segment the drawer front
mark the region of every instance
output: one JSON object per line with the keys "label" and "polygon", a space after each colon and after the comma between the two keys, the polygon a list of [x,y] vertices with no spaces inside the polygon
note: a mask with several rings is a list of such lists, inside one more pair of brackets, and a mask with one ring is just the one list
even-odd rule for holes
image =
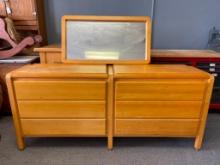
{"label": "drawer front", "polygon": [[104,101],[54,101],[18,101],[18,105],[20,117],[23,118],[105,118],[105,106],[106,106]]}
{"label": "drawer front", "polygon": [[192,137],[196,136],[199,122],[200,121],[196,119],[192,120],[188,120],[182,119],[183,120],[165,119],[154,119],[150,120],[146,119],[117,119],[115,124],[115,132],[116,136],[151,136],[172,137]]}
{"label": "drawer front", "polygon": [[205,81],[201,80],[202,81],[197,80],[193,81],[194,80],[151,80],[147,81],[125,81],[117,82],[116,85],[116,100],[139,100],[139,101],[143,100],[152,101],[150,100],[159,101],[170,101],[168,100],[177,101],[199,101],[203,99],[204,92],[205,88]]}
{"label": "drawer front", "polygon": [[104,100],[105,98],[105,90],[106,85],[105,81],[52,81],[45,81],[41,80],[43,81],[15,81],[14,83],[16,95],[18,100],[41,100],[43,99],[48,100],[52,99],[55,100]]}
{"label": "drawer front", "polygon": [[199,118],[200,116],[201,111],[202,103],[201,101],[117,101],[116,104],[116,118],[191,118],[189,119],[195,118]]}
{"label": "drawer front", "polygon": [[106,135],[105,126],[105,120],[103,119],[52,119],[22,119],[21,122],[23,132],[24,136],[37,136],[41,137],[46,136],[64,136],[62,137],[69,136],[104,136]]}

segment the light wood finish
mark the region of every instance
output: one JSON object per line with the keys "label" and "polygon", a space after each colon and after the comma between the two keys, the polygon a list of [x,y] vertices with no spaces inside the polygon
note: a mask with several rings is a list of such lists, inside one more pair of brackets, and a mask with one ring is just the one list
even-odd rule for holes
{"label": "light wood finish", "polygon": [[28,80],[19,80],[14,82],[16,96],[18,100],[104,100],[105,98],[105,93],[106,83],[102,81],[78,81],[70,80],[72,81],[64,80],[54,80],[56,81],[50,80]]}
{"label": "light wood finish", "polygon": [[[151,58],[161,58],[159,57],[165,58],[163,57],[170,58],[219,58],[220,54],[220,53],[210,50],[169,50],[155,49],[151,51]],[[42,63],[61,63],[61,45],[57,44],[53,44],[43,47],[39,48],[35,48],[36,53],[37,52],[41,52],[39,53],[42,54],[41,59]],[[45,59],[47,60],[44,60]]]}
{"label": "light wood finish", "polygon": [[44,47],[36,48],[35,47],[34,51],[39,53],[40,57],[40,60],[41,64],[49,64],[58,63],[62,63],[61,60],[61,49],[60,45],[58,45],[52,44],[54,45],[49,45]]}
{"label": "light wood finish", "polygon": [[159,119],[116,119],[115,134],[117,136],[122,136],[127,137],[127,136],[131,137],[136,136],[153,136],[160,137],[158,136],[167,137],[194,137],[196,136],[199,123],[199,119],[190,120],[176,119],[178,120],[172,119],[163,119],[165,120]]}
{"label": "light wood finish", "polygon": [[[140,64],[145,64],[150,63],[151,51],[151,21],[150,17],[144,16],[93,16],[73,15],[75,16],[69,15],[65,15],[62,19],[62,29],[61,46],[62,62],[66,63],[83,64],[132,64],[130,63],[135,64],[133,63]],[[66,52],[67,41],[67,36],[66,22],[69,21],[88,21],[107,22],[141,22],[145,23],[146,29],[146,42],[145,49],[146,47],[145,54],[145,60],[71,60],[67,59]]]}
{"label": "light wood finish", "polygon": [[76,65],[56,64],[44,64],[46,65],[39,64],[36,64],[32,65],[27,65],[24,67],[20,69],[17,69],[16,72],[11,72],[11,75],[16,78],[24,78],[22,79],[29,78],[67,78],[69,79],[74,78],[78,79],[79,78],[85,78],[83,79],[91,78],[96,79],[103,78],[107,78],[108,76],[106,72],[107,72],[107,67],[104,65],[95,65],[97,66],[91,65]]}
{"label": "light wood finish", "polygon": [[207,57],[214,58],[219,58],[220,53],[210,50],[166,50],[160,49],[162,50],[152,50],[152,57],[156,57],[157,58],[161,57],[164,58],[164,57],[169,58],[209,58]]}
{"label": "light wood finish", "polygon": [[61,60],[61,55],[60,53],[52,52],[41,52],[39,53],[40,57],[41,64],[49,64],[58,63],[62,63]]}
{"label": "light wood finish", "polygon": [[21,119],[22,118],[105,118],[105,101],[18,101],[18,106]]}
{"label": "light wood finish", "polygon": [[203,111],[201,111],[200,125],[198,130],[195,143],[194,147],[198,150],[201,149],[202,145],[202,143],[204,135],[206,124],[208,112],[209,107],[212,93],[214,81],[214,77],[210,77],[210,78],[207,82],[206,93],[204,97],[203,107]]}
{"label": "light wood finish", "polygon": [[114,74],[113,67],[112,65],[108,65],[108,72],[109,76],[108,81],[107,104],[108,106],[107,111],[108,109],[107,114],[107,124],[108,140],[108,148],[109,150],[113,149],[113,145],[114,129]]}
{"label": "light wood finish", "polygon": [[122,118],[120,119],[127,118],[137,118],[163,119],[169,118],[170,119],[181,118],[185,119],[189,118],[194,119],[199,119],[200,117],[201,110],[202,106],[202,101],[116,101],[116,109],[115,113],[116,118]]}
{"label": "light wood finish", "polygon": [[172,80],[165,80],[151,79],[153,80],[133,81],[124,81],[116,82],[116,100],[128,100],[149,101],[153,100],[164,101],[201,101],[203,98],[204,93],[205,89],[205,84],[204,80],[183,80],[185,79],[180,80],[176,79]]}
{"label": "light wood finish", "polygon": [[21,123],[24,136],[37,136],[41,137],[46,136],[65,136],[104,136],[106,135],[105,126],[105,120],[103,119],[21,119]]}
{"label": "light wood finish", "polygon": [[47,64],[48,65],[29,65],[8,74],[7,77],[7,82],[13,114],[17,137],[17,141],[19,149],[24,149],[24,143],[23,138],[33,136],[53,136],[51,137],[58,136],[103,136],[107,137],[107,117],[106,112],[108,107],[106,99],[108,78],[107,71],[107,67],[103,65],[98,66],[82,65],[61,65],[55,64],[51,65]]}
{"label": "light wood finish", "polygon": [[204,134],[206,120],[209,106],[214,77],[209,74],[189,66],[179,65],[122,65],[114,65],[115,97],[115,136],[149,136],[172,137],[192,137],[196,138],[194,146],[197,150],[201,148],[202,141]]}
{"label": "light wood finish", "polygon": [[24,141],[24,137],[22,131],[21,124],[20,120],[19,111],[16,98],[14,90],[13,84],[10,73],[6,75],[6,81],[7,83],[9,96],[11,108],[12,109],[13,119],[14,124],[16,133],[16,137],[18,149],[23,150],[25,147]]}
{"label": "light wood finish", "polygon": [[213,84],[214,78],[212,75],[189,66],[177,65],[96,65],[78,65],[56,64],[42,64],[40,65],[26,66],[7,75],[7,83],[9,91],[11,104],[13,109],[13,115],[16,131],[18,147],[23,150],[24,146],[23,137],[36,136],[103,136],[108,138],[108,149],[113,149],[113,137],[190,137],[195,138],[195,147],[197,150],[201,148]]}
{"label": "light wood finish", "polygon": [[122,65],[115,65],[114,68],[115,73],[114,77],[120,79],[118,78],[123,78],[123,79],[127,78],[130,79],[131,77],[134,78],[155,79],[163,80],[166,79],[194,79],[200,81],[202,80],[200,79],[205,79],[210,78],[210,74],[204,71],[198,69],[194,67],[185,65],[175,65],[177,64],[171,65],[153,64],[151,65],[128,65],[130,66]]}

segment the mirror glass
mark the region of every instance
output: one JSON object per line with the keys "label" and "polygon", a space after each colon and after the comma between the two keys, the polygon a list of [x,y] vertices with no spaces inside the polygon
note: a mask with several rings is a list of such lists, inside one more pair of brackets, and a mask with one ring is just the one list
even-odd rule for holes
{"label": "mirror glass", "polygon": [[84,21],[67,21],[66,27],[67,33],[66,32],[67,45],[66,49],[67,55],[67,59],[72,60],[145,60],[146,39],[145,41],[146,31],[145,22],[100,22],[92,21],[94,22]]}

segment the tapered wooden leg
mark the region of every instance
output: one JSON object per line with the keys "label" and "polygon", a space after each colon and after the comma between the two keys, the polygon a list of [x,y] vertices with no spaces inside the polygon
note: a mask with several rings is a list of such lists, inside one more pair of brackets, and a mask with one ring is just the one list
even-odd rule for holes
{"label": "tapered wooden leg", "polygon": [[108,149],[111,150],[113,149],[113,137],[108,137]]}
{"label": "tapered wooden leg", "polygon": [[199,126],[197,135],[195,141],[194,147],[196,150],[200,150],[202,146],[203,139],[206,125],[207,117],[210,103],[213,87],[214,82],[214,78],[213,76],[208,80],[207,84],[206,97],[204,99],[203,112],[202,110],[201,117],[200,126]]}
{"label": "tapered wooden leg", "polygon": [[15,95],[14,87],[12,81],[11,74],[9,74],[11,73],[7,74],[6,79],[7,86],[9,95],[10,103],[13,116],[13,120],[16,132],[17,145],[19,150],[24,150],[25,147],[23,135],[21,127],[21,124],[19,118],[18,107],[15,96],[14,93]]}
{"label": "tapered wooden leg", "polygon": [[22,137],[17,137],[17,145],[19,150],[24,150],[25,146],[24,138]]}
{"label": "tapered wooden leg", "polygon": [[194,146],[195,150],[199,151],[201,149],[202,145],[203,137],[201,136],[197,136],[195,140]]}

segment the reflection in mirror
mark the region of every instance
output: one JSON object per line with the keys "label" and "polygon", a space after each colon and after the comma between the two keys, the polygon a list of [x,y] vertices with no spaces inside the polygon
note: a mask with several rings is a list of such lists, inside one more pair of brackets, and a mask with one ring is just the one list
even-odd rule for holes
{"label": "reflection in mirror", "polygon": [[67,28],[66,26],[67,32],[67,59],[72,60],[145,60],[145,48],[146,44],[145,41],[146,31],[144,22],[99,22],[67,21]]}

